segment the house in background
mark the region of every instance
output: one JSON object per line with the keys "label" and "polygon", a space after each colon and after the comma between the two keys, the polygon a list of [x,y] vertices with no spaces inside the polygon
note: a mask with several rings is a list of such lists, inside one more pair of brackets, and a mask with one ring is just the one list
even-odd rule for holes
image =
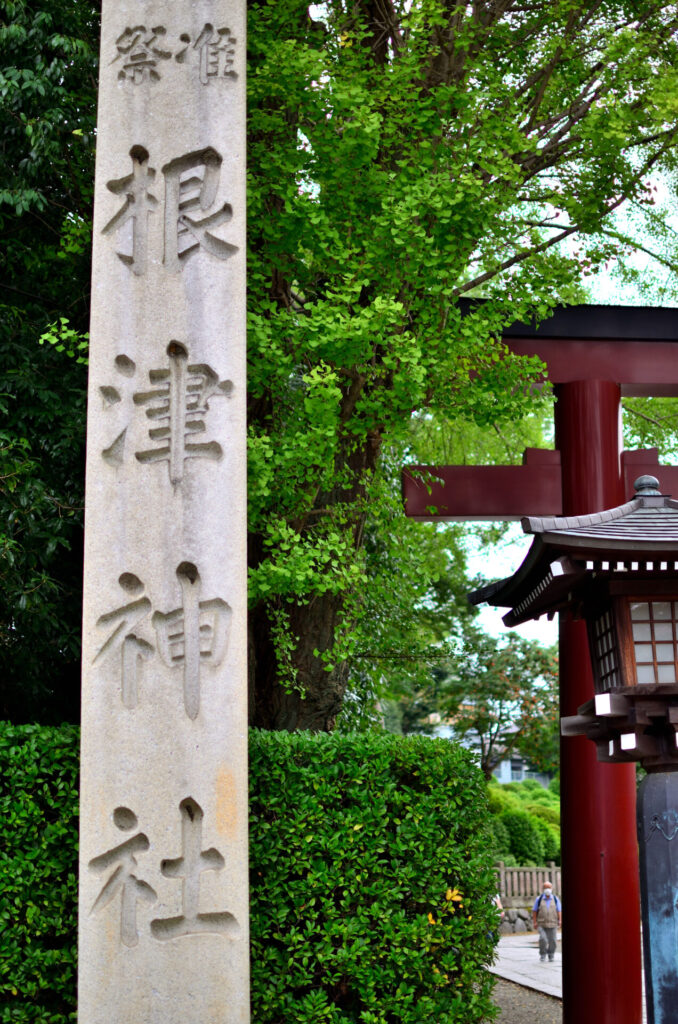
{"label": "house in background", "polygon": [[493,773],[494,777],[501,783],[520,782],[528,779],[537,781],[542,787],[547,788],[553,776],[548,773],[541,772],[535,769],[520,754],[515,754],[500,763]]}
{"label": "house in background", "polygon": [[[520,782],[527,780],[534,780],[547,789],[552,778],[552,774],[541,772],[536,769],[519,753],[515,752],[502,761],[492,773],[499,783]],[[439,713],[435,712],[426,717],[428,724],[432,726],[431,735],[440,738],[454,740],[472,751],[478,751],[479,743],[469,736],[459,737],[455,735],[453,726],[448,722],[443,721]]]}

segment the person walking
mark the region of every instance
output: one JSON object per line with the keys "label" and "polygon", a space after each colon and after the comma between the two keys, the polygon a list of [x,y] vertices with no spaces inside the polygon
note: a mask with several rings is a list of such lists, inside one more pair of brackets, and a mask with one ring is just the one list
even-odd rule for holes
{"label": "person walking", "polygon": [[549,961],[553,961],[556,948],[557,929],[562,926],[562,913],[560,901],[552,891],[553,887],[551,881],[544,881],[542,892],[535,901],[532,909],[533,927],[539,931],[539,949],[540,961],[545,961],[547,954]]}

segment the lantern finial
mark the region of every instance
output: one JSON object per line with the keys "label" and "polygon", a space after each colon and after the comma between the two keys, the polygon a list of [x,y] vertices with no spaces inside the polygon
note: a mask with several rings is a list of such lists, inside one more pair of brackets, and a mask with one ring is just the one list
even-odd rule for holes
{"label": "lantern finial", "polygon": [[643,475],[635,480],[634,487],[637,495],[658,495],[662,492],[659,491],[659,482],[657,478],[651,475]]}

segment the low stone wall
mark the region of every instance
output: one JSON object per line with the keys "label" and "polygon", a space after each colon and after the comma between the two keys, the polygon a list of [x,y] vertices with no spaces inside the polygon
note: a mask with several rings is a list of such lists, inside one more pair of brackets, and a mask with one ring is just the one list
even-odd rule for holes
{"label": "low stone wall", "polygon": [[500,935],[505,935],[529,932],[533,931],[532,924],[531,908],[528,909],[523,907],[516,908],[512,907],[505,907],[505,916],[499,927]]}

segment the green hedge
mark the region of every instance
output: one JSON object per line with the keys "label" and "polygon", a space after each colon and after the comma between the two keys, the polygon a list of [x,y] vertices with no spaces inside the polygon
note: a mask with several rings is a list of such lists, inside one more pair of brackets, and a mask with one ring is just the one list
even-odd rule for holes
{"label": "green hedge", "polygon": [[60,1024],[75,1019],[76,953],[78,733],[74,727],[54,728],[0,724],[0,1020],[5,1024]]}
{"label": "green hedge", "polygon": [[[252,1024],[413,1024],[427,1019],[468,1024],[491,1017],[491,976],[485,969],[493,954],[493,880],[483,822],[486,815],[485,786],[468,753],[444,741],[422,738],[321,736],[254,733],[251,737]],[[75,878],[77,737],[75,729],[0,726],[0,773],[2,780],[2,863],[0,985],[3,1024],[62,1024],[75,1018]]]}
{"label": "green hedge", "polygon": [[557,829],[560,827],[560,809],[559,805],[553,806],[542,804],[528,804],[524,809],[534,817],[540,818]]}
{"label": "green hedge", "polygon": [[511,853],[511,842],[509,833],[500,816],[492,815],[488,821],[488,841],[490,845],[493,859],[496,861],[502,861],[505,863],[510,860],[516,860]]}
{"label": "green hedge", "polygon": [[251,795],[253,968],[256,1024],[364,1022],[370,1024],[405,1024],[427,1020],[471,1024],[489,1012],[490,977],[482,970],[492,957],[493,881],[482,823],[486,809],[485,785],[468,752],[443,741],[423,738],[322,736],[263,734],[253,737],[251,757],[256,789]]}
{"label": "green hedge", "polygon": [[492,779],[488,791],[490,814],[489,829],[491,834],[495,859],[502,860],[508,865],[543,864],[551,860],[560,863],[560,808],[558,792],[543,789],[538,782],[531,780],[501,785]]}

